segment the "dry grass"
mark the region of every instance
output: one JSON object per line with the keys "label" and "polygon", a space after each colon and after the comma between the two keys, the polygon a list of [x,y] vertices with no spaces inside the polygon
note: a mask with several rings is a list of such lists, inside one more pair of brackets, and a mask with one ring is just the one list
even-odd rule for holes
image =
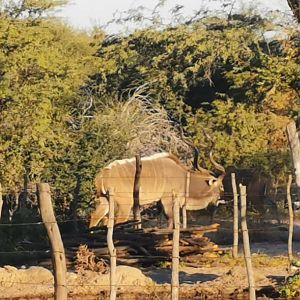
{"label": "dry grass", "polygon": [[[263,254],[256,254],[252,255],[252,263],[253,267],[257,268],[268,267],[272,267],[287,266],[288,262],[288,261],[287,257],[281,256],[271,256]],[[217,260],[214,260],[214,264],[215,263],[222,266],[227,266],[231,267],[236,266],[245,266],[245,263],[243,255],[240,255],[237,259],[233,259],[230,253],[222,256]]]}
{"label": "dry grass", "polygon": [[103,104],[99,113],[95,116],[97,124],[106,124],[110,129],[110,134],[113,140],[118,137],[121,137],[123,141],[127,141],[126,150],[127,157],[134,156],[139,153],[144,156],[159,152],[167,151],[173,153],[186,161],[192,158],[192,149],[182,139],[181,135],[175,124],[170,119],[166,110],[153,101],[147,94],[144,86],[135,90],[131,95],[127,101],[122,101],[122,99],[118,101],[112,100]]}
{"label": "dry grass", "polygon": [[97,272],[101,274],[107,273],[109,269],[109,267],[105,262],[104,260],[100,259],[98,259],[92,251],[88,249],[87,245],[80,245],[78,250],[76,254],[76,258],[75,267],[76,273],[81,274],[85,272],[86,271],[92,271]]}

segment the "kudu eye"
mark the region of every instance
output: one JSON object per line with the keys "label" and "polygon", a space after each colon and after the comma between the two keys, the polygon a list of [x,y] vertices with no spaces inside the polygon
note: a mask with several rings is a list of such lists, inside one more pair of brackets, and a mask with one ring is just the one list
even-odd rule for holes
{"label": "kudu eye", "polygon": [[213,178],[211,178],[208,182],[208,183],[211,187],[217,180]]}

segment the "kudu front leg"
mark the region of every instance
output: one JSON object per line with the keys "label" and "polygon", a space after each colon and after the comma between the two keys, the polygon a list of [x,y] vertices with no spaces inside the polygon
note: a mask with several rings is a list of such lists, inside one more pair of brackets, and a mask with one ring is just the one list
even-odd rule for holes
{"label": "kudu front leg", "polygon": [[91,213],[90,220],[89,228],[96,227],[101,220],[106,216],[109,210],[109,207],[107,199],[104,197],[100,197],[95,199],[96,206],[95,210]]}
{"label": "kudu front leg", "polygon": [[130,215],[131,207],[130,205],[119,205],[115,220],[115,224],[118,224],[123,223],[129,220]]}
{"label": "kudu front leg", "polygon": [[168,229],[173,229],[173,211],[172,201],[168,200],[170,201],[165,200],[161,200],[162,206],[163,204],[163,209],[165,216],[166,216],[168,225]]}
{"label": "kudu front leg", "polygon": [[173,215],[172,217],[168,217],[168,229],[172,230],[173,228],[174,220],[173,219]]}

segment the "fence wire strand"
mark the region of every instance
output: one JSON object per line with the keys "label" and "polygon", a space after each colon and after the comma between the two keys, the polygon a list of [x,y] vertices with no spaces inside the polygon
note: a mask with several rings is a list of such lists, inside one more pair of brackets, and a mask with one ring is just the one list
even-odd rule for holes
{"label": "fence wire strand", "polygon": [[[16,223],[4,223],[0,224],[0,228],[5,227],[42,225],[49,224],[62,224],[78,222],[87,222],[91,219],[88,217],[81,217],[76,220],[74,219],[67,219],[58,221],[48,222],[44,222],[40,221],[38,222]],[[29,254],[33,255],[43,253],[48,254],[56,252],[61,254],[64,251],[55,251],[48,249],[44,250],[26,250],[4,251],[0,251],[0,255],[11,254],[13,255],[18,254]],[[1,285],[34,285],[47,286],[53,288],[53,283],[41,283],[5,281],[1,280]],[[155,255],[130,255],[130,259],[171,259],[167,256]],[[109,288],[111,285],[103,284],[67,284],[66,287],[80,287],[84,286],[91,287],[105,287]],[[265,228],[249,228],[250,232],[251,231],[267,232]],[[118,284],[118,287],[136,287],[136,284]],[[265,199],[267,195],[257,194],[251,194],[251,196],[255,196],[259,199]],[[124,234],[133,232],[132,229],[123,228]],[[233,197],[233,193],[224,193],[223,196],[226,197]],[[92,243],[88,245],[90,249],[93,250],[93,248],[97,249],[97,245],[93,245]],[[274,204],[264,204],[264,208],[269,207],[274,207]],[[127,191],[118,191],[118,193],[123,194],[129,194],[129,192]],[[153,217],[148,217],[148,221],[157,220],[157,218]],[[97,233],[92,235],[91,233],[86,232],[83,234],[90,234],[90,236],[97,237]],[[109,253],[105,254],[101,254],[100,257],[109,257]],[[65,253],[75,251],[73,250],[69,250],[70,246],[66,246],[68,247]],[[281,193],[276,195],[282,197],[286,195],[286,193]],[[123,246],[116,243],[115,247],[118,251],[118,247],[122,247]],[[128,217],[128,215],[124,215],[121,214],[116,217]],[[224,227],[222,230],[228,230],[232,231],[232,229]],[[147,192],[147,194],[157,194],[157,192]],[[227,206],[233,206],[231,202],[228,201]],[[64,216],[59,216],[59,215],[55,218],[64,218]],[[139,285],[139,287],[147,287],[147,285]],[[131,207],[133,206],[133,202],[132,204],[125,204]],[[185,195],[183,192],[180,196],[184,197]],[[103,246],[105,247],[107,243],[103,242]],[[124,257],[119,257],[118,259],[122,260]],[[101,232],[105,232],[104,228]],[[295,192],[293,196],[297,195]],[[172,193],[168,196],[171,197]],[[116,192],[113,194],[116,195]],[[241,229],[238,231],[241,232]],[[132,195],[131,191],[130,195]],[[64,241],[64,234],[63,239]],[[75,246],[71,247],[74,248]]]}

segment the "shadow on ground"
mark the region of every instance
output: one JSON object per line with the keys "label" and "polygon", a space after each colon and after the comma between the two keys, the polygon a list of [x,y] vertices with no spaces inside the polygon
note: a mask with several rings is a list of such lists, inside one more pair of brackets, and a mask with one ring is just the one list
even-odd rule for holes
{"label": "shadow on ground", "polygon": [[[209,281],[213,281],[220,276],[213,274],[209,274],[199,273],[189,274],[185,272],[179,271],[179,276],[180,284],[188,284],[201,283]],[[147,276],[148,276],[154,281],[158,284],[172,283],[171,282],[171,270],[169,269],[154,269],[143,273]]]}
{"label": "shadow on ground", "polygon": [[285,281],[286,277],[285,276],[281,276],[271,275],[266,277],[269,279],[277,285],[282,285]]}

